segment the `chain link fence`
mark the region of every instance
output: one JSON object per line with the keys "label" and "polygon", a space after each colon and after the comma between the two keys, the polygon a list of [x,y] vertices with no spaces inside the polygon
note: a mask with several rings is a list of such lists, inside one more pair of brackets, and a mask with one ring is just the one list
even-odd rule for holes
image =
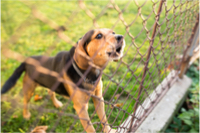
{"label": "chain link fence", "polygon": [[[198,39],[192,43],[198,30],[199,1],[195,0],[183,0],[179,1],[173,0],[168,1],[162,0],[158,1],[154,0],[141,1],[137,0],[122,1],[118,0],[102,1],[16,1],[2,0],[1,51],[1,80],[2,86],[11,74],[12,74],[16,67],[28,57],[34,55],[41,55],[54,56],[60,51],[69,51],[72,46],[76,46],[76,42],[89,30],[99,28],[109,28],[124,36],[126,43],[123,58],[116,62],[108,62],[102,73],[103,89],[103,100],[83,89],[82,91],[88,95],[89,106],[88,111],[92,124],[97,132],[101,132],[104,130],[100,124],[107,124],[99,120],[95,109],[90,97],[96,98],[105,103],[105,111],[108,121],[110,127],[118,131],[116,132],[135,131],[145,118],[149,114],[156,104],[184,71],[192,55],[188,56],[188,52],[193,45],[192,51],[197,47]],[[2,96],[1,100],[2,104],[1,113],[2,132],[18,131],[19,132],[30,132],[37,126],[48,125],[47,132],[80,132],[84,131],[79,118],[75,112],[72,101],[73,95],[68,99],[58,96],[58,98],[64,105],[61,109],[56,109],[52,104],[46,91],[39,86],[33,97],[39,96],[42,100],[31,100],[30,104],[31,118],[27,121],[22,118],[22,79],[21,79],[10,92]],[[55,90],[59,82],[69,84],[77,88],[77,85],[63,79],[59,73],[53,72],[40,66],[37,61],[28,62],[36,67],[40,73],[48,74],[57,78],[57,82],[51,90]],[[90,68],[83,74],[87,75],[91,68]],[[70,67],[71,62],[66,65]],[[91,66],[95,67],[95,63]],[[36,72],[35,76],[38,76]]]}

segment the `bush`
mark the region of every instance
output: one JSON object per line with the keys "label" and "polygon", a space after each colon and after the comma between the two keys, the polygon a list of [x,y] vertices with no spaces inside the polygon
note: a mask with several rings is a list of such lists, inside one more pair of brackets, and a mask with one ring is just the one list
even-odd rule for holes
{"label": "bush", "polygon": [[199,132],[199,65],[197,60],[190,68],[189,68],[186,74],[186,75],[192,79],[192,84],[190,88],[189,87],[189,92],[187,98],[185,102],[179,111],[174,117],[173,120],[168,127],[165,132]]}

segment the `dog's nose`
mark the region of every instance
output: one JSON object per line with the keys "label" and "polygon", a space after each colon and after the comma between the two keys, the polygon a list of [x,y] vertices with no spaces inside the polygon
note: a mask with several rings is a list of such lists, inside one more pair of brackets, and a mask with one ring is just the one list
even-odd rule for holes
{"label": "dog's nose", "polygon": [[119,35],[115,36],[115,37],[118,43],[122,41],[123,37],[122,35]]}

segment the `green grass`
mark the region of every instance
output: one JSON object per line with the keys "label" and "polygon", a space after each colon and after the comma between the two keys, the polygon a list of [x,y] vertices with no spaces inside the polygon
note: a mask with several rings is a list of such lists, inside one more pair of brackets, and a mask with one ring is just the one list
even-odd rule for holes
{"label": "green grass", "polygon": [[[94,28],[92,19],[79,7],[77,1],[64,2],[52,1],[32,1],[24,3],[19,1],[2,1],[1,20],[1,36],[2,48],[6,47],[26,57],[33,55],[38,55],[45,54],[51,56],[55,56],[59,51],[68,50],[73,46],[57,37],[57,32],[48,25],[35,18],[31,13],[31,9],[26,4],[31,5],[35,5],[44,15],[58,24],[65,26],[67,30],[64,32],[74,43],[89,30]],[[114,8],[108,8],[101,17],[97,17],[110,1],[86,1],[85,3],[87,8],[93,13],[100,28],[112,28],[118,34],[125,34],[126,45],[125,52],[127,52],[123,60],[126,63],[116,62],[109,63],[104,72],[106,75],[113,76],[111,81],[107,76],[103,75],[103,83],[104,99],[110,103],[125,103],[121,108],[126,111],[124,112],[116,108],[112,109],[110,105],[105,105],[107,111],[107,116],[111,113],[110,117],[108,119],[109,123],[117,126],[123,122],[128,117],[128,113],[132,113],[135,100],[131,100],[137,97],[138,89],[139,87],[147,54],[146,52],[149,47],[149,40],[144,40],[147,36],[146,32],[143,28],[142,19],[138,14],[138,8],[134,2],[132,1],[123,13],[123,17],[127,24],[131,24],[135,18],[135,22],[130,27],[129,31],[135,38],[133,43],[132,38],[126,34],[126,28],[122,21],[118,20],[119,13]],[[36,125],[48,125],[49,127],[47,131],[50,131],[58,120],[58,123],[54,131],[57,132],[67,132],[72,124],[74,125],[71,131],[76,132],[83,131],[80,121],[68,115],[64,116],[59,116],[58,113],[53,113],[51,110],[58,112],[63,112],[74,115],[76,114],[73,108],[72,102],[60,96],[56,96],[68,107],[60,109],[55,109],[52,104],[52,102],[43,100],[36,102],[32,99],[30,103],[32,116],[30,120],[27,121],[23,119],[22,114],[23,101],[22,94],[22,77],[20,79],[12,90],[5,95],[7,99],[2,101],[1,115],[2,119],[2,132],[28,132]],[[195,9],[192,14],[192,15],[187,12],[183,12],[181,17],[179,13],[180,8],[176,9],[177,17],[173,17],[173,10],[169,11],[167,18],[172,17],[172,20],[167,22],[165,18],[165,12],[161,12],[161,17],[159,23],[163,23],[159,30],[162,31],[162,45],[158,35],[155,37],[153,50],[157,57],[151,56],[149,63],[149,70],[146,75],[144,84],[144,88],[148,89],[149,94],[168,73],[163,71],[169,63],[174,61],[174,55],[177,54],[182,53],[183,49],[182,45],[174,46],[170,45],[170,43],[178,40],[178,37],[174,38],[175,35],[182,37],[180,42],[185,43],[189,36],[191,31],[191,24],[190,26],[187,19],[181,19],[184,18],[190,18],[194,23]],[[2,55],[1,58],[1,86],[6,81],[20,63],[15,60]],[[152,1],[148,1],[142,8],[141,12],[146,22],[146,29],[151,29],[148,36],[151,37],[152,29],[154,22],[155,15],[154,13],[148,18],[152,10]],[[129,1],[121,1],[117,0],[115,2],[122,11],[128,2]],[[39,86],[35,93],[45,97],[48,93]],[[5,42],[9,40],[12,35],[18,35],[19,37],[16,42],[8,42],[5,47]],[[91,117],[94,111],[94,107],[91,100],[89,103],[89,113]],[[98,116],[95,114],[91,122],[99,122]],[[95,128],[98,127],[97,131],[101,131],[101,125],[99,128],[98,124],[94,124]],[[49,110],[41,111],[36,109],[42,107]],[[168,9],[172,6],[172,2],[167,2]],[[140,1],[138,3],[140,7],[144,1]],[[120,94],[119,99],[116,99],[115,95]],[[142,97],[146,97],[145,93],[142,93]],[[120,83],[119,88],[115,82]],[[158,3],[154,10],[157,11]],[[187,34],[182,34],[183,29]],[[182,5],[183,10],[186,5]],[[166,26],[171,28],[167,30]],[[118,65],[120,65],[118,69],[116,70]],[[116,71],[116,75],[112,75]],[[182,22],[184,26],[180,25]],[[127,98],[129,92],[130,96]],[[128,64],[129,68],[125,65]],[[174,3],[178,5],[178,2]]]}

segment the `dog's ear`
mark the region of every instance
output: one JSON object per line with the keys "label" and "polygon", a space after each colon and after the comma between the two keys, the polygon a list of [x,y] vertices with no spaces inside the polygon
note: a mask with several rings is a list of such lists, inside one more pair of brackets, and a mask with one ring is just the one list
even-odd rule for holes
{"label": "dog's ear", "polygon": [[85,53],[89,56],[89,55],[86,48],[89,43],[90,43],[92,35],[94,34],[94,30],[92,30],[88,31],[80,40],[79,38],[78,45],[79,47],[83,47],[80,49],[84,50]]}
{"label": "dog's ear", "polygon": [[84,69],[88,67],[89,65],[88,63],[89,61],[86,57],[90,56],[89,55],[86,48],[89,43],[91,40],[92,35],[94,34],[94,30],[91,30],[85,34],[77,43],[77,47],[76,47],[74,55],[74,59],[79,66],[80,68]]}
{"label": "dog's ear", "polygon": [[77,46],[79,42],[82,38],[82,37],[80,38],[79,39],[76,43]]}

